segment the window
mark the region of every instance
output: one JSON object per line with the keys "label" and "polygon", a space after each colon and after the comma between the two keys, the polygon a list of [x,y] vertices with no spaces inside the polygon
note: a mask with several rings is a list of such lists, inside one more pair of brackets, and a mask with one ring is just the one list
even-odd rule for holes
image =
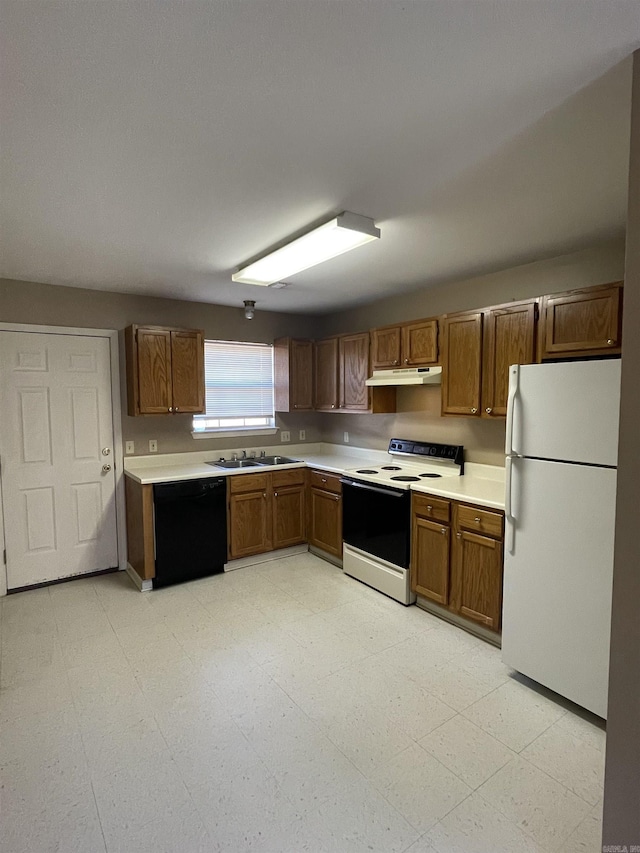
{"label": "window", "polygon": [[194,415],[193,424],[194,435],[211,432],[247,430],[275,429],[273,363],[273,346],[264,344],[242,343],[219,341],[205,341],[205,415]]}

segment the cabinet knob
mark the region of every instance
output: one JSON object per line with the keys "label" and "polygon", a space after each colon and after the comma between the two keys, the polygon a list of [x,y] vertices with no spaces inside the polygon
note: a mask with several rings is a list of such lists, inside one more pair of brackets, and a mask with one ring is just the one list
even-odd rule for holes
{"label": "cabinet knob", "polygon": [[327,479],[325,478],[321,478],[321,480],[323,483],[327,483]]}
{"label": "cabinet knob", "polygon": [[462,533],[458,532],[456,535],[457,540],[462,538]]}
{"label": "cabinet knob", "polygon": [[405,358],[404,361],[405,364],[408,364],[409,363],[409,359],[407,358]]}
{"label": "cabinet knob", "polygon": [[265,499],[267,498],[267,494],[265,493],[263,493],[263,498]]}
{"label": "cabinet knob", "polygon": [[614,344],[614,340],[610,339],[608,339],[607,342],[608,345],[612,345]]}
{"label": "cabinet knob", "polygon": [[428,512],[432,512],[433,510],[433,506],[431,505],[427,505],[427,510]]}
{"label": "cabinet knob", "polygon": [[475,517],[474,520],[475,523],[480,524],[481,522],[481,518],[479,517]]}
{"label": "cabinet knob", "polygon": [[396,358],[393,362],[394,365],[397,365],[399,363],[397,359]]}
{"label": "cabinet knob", "polygon": [[444,528],[445,527],[441,528],[441,534],[444,535],[446,534],[447,530],[448,529]]}
{"label": "cabinet knob", "polygon": [[179,407],[177,405],[174,409],[175,412],[178,412],[179,411]]}
{"label": "cabinet knob", "polygon": [[487,407],[485,410],[487,414],[491,414],[492,412],[492,407]]}
{"label": "cabinet knob", "polygon": [[336,501],[340,501],[340,496],[334,496],[334,500]]}
{"label": "cabinet knob", "polygon": [[332,409],[335,409],[336,407],[335,403],[334,405],[333,403],[331,406]]}
{"label": "cabinet knob", "polygon": [[477,411],[477,407],[472,407],[470,411],[471,411],[472,414],[476,414],[478,410]]}
{"label": "cabinet knob", "polygon": [[168,407],[168,411],[171,412],[173,412],[173,407]]}
{"label": "cabinet knob", "polygon": [[274,497],[276,498],[278,497],[278,493],[276,492],[274,492]]}
{"label": "cabinet knob", "polygon": [[294,404],[294,408],[298,408],[298,404]]}

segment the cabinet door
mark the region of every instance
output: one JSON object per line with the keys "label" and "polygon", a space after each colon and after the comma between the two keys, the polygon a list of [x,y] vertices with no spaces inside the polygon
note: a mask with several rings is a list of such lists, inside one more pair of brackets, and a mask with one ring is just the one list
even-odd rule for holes
{"label": "cabinet door", "polygon": [[401,336],[400,327],[373,329],[371,333],[371,357],[373,369],[389,368],[399,366],[401,357]]}
{"label": "cabinet door", "polygon": [[369,410],[369,397],[368,388],[365,384],[369,371],[369,333],[364,333],[340,337],[339,341],[340,367],[340,408],[354,410]]}
{"label": "cabinet door", "polygon": [[316,547],[338,557],[342,557],[342,503],[340,495],[313,487],[310,490],[310,521],[309,542]]}
{"label": "cabinet door", "polygon": [[270,501],[267,491],[234,494],[230,495],[230,512],[229,531],[230,553],[231,558],[237,558],[267,551],[271,549]]}
{"label": "cabinet door", "polygon": [[313,345],[311,341],[299,340],[292,340],[290,354],[291,388],[291,408],[295,410],[313,410]]}
{"label": "cabinet door", "polygon": [[316,410],[335,410],[338,406],[338,338],[331,338],[326,340],[322,340],[315,343],[315,390],[314,401]]}
{"label": "cabinet door", "polygon": [[197,413],[204,413],[205,409],[204,390],[204,342],[202,333],[198,331],[172,331],[171,337],[172,393],[174,412]]}
{"label": "cabinet door", "polygon": [[171,332],[166,330],[137,329],[137,355],[139,410],[140,414],[151,414],[166,413],[172,410],[173,403],[171,389]]}
{"label": "cabinet door", "polygon": [[503,547],[501,542],[491,538],[462,530],[456,532],[452,552],[452,595],[451,608],[462,616],[477,622],[494,631],[499,631],[502,602]]}
{"label": "cabinet door", "polygon": [[532,364],[535,360],[536,303],[531,301],[524,303],[491,309],[484,315],[484,350],[482,370],[483,389],[482,394],[482,416],[487,417],[506,417],[508,390],[508,367],[513,364]]}
{"label": "cabinet door", "polygon": [[547,296],[543,300],[543,320],[541,358],[565,357],[592,354],[619,353],[621,342],[621,314],[622,288],[618,285],[607,286]]}
{"label": "cabinet door", "polygon": [[449,415],[480,416],[482,344],[482,312],[470,312],[445,317],[443,321],[443,340],[444,346],[443,359],[442,414]]}
{"label": "cabinet door", "polygon": [[288,547],[305,541],[305,491],[304,486],[278,487],[273,493],[273,549]]}
{"label": "cabinet door", "polygon": [[431,319],[402,325],[402,361],[404,366],[409,367],[424,366],[438,363],[438,319]]}
{"label": "cabinet door", "polygon": [[450,527],[424,519],[414,515],[411,546],[411,587],[413,592],[444,605],[449,603],[449,565]]}

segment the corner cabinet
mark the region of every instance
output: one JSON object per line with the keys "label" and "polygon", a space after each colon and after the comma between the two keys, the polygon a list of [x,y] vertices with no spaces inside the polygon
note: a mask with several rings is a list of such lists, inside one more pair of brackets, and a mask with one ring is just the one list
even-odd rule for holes
{"label": "corner cabinet", "polygon": [[196,414],[205,412],[204,355],[204,332],[200,330],[191,330],[161,327],[131,325],[125,329],[128,414],[132,416],[167,414]]}
{"label": "corner cabinet", "polygon": [[540,335],[540,360],[563,358],[621,354],[621,331],[623,282],[616,282],[606,285],[545,296],[542,300]]}
{"label": "corner cabinet", "polygon": [[309,340],[286,338],[281,338],[274,341],[274,364],[275,408],[277,412],[305,411],[313,411],[313,342]]}

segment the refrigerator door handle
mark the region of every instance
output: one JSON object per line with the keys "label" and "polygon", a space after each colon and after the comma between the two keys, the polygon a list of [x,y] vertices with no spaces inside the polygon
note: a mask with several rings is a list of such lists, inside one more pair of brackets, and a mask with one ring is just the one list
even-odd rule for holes
{"label": "refrigerator door handle", "polygon": [[512,513],[512,489],[513,457],[507,456],[506,460],[505,483],[505,547],[510,554],[514,554],[515,536],[515,519]]}
{"label": "refrigerator door handle", "polygon": [[515,401],[519,386],[519,365],[511,365],[509,369],[509,386],[507,407],[506,420],[506,428],[505,451],[507,456],[514,455],[513,443],[514,417]]}

